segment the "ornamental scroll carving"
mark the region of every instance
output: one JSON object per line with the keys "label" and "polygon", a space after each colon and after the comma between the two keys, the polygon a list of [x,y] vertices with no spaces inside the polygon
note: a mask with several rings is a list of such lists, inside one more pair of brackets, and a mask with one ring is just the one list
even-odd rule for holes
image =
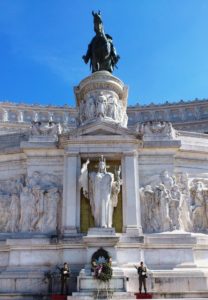
{"label": "ornamental scroll carving", "polygon": [[167,171],[164,171],[150,183],[140,189],[141,206],[142,214],[142,224],[144,232],[149,233],[170,231],[175,230],[179,230],[191,232],[201,232],[208,233],[208,180],[190,179],[189,178],[187,173],[177,173],[171,177]]}
{"label": "ornamental scroll carving", "polygon": [[56,232],[59,227],[61,199],[62,199],[62,185],[59,177],[55,175],[37,172],[33,172],[31,176],[27,177],[23,175],[14,177],[0,183],[0,232],[42,232],[49,233]]}

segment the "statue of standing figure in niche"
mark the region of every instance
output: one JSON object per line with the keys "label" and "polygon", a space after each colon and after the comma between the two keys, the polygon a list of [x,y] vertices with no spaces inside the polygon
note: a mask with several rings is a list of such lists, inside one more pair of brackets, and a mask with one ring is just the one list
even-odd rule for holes
{"label": "statue of standing figure in niche", "polygon": [[99,163],[98,172],[88,172],[88,165],[90,162],[88,159],[83,165],[81,171],[80,180],[79,178],[81,188],[83,188],[83,192],[84,196],[90,200],[90,204],[96,227],[112,228],[113,218],[113,212],[118,203],[118,195],[120,191],[121,180],[120,175],[120,169],[115,171],[115,176],[112,172],[107,172],[106,167],[106,160],[101,156]]}
{"label": "statue of standing figure in niche", "polygon": [[90,59],[90,67],[92,71],[92,73],[98,71],[104,70],[108,71],[112,73],[120,57],[117,55],[116,50],[113,44],[113,40],[111,36],[107,34],[105,34],[102,20],[100,11],[97,13],[92,12],[92,13],[94,20],[94,30],[96,34],[93,38],[88,46],[87,54],[82,57],[85,63],[87,64]]}

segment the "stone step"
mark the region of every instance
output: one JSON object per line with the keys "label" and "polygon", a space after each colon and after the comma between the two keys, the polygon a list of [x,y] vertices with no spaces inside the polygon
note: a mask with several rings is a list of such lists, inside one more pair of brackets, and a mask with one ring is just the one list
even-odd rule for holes
{"label": "stone step", "polygon": [[126,292],[115,292],[113,293],[109,292],[107,296],[106,293],[100,293],[99,295],[94,292],[94,293],[87,292],[83,292],[81,293],[73,293],[73,296],[69,296],[68,295],[67,300],[86,300],[99,299],[99,300],[106,299],[115,299],[120,300],[118,299],[129,300],[136,299],[136,295],[135,297],[134,293]]}

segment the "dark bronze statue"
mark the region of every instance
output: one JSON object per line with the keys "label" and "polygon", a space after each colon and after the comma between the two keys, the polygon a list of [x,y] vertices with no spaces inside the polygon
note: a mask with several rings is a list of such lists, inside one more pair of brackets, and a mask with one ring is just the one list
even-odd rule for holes
{"label": "dark bronze statue", "polygon": [[120,57],[117,55],[115,47],[114,48],[112,37],[109,35],[104,33],[104,29],[100,11],[97,12],[99,13],[94,13],[94,10],[92,13],[94,20],[94,30],[96,34],[93,38],[88,46],[87,54],[82,57],[85,63],[87,64],[90,59],[90,67],[92,71],[92,73],[98,71],[104,70],[108,71],[112,73]]}

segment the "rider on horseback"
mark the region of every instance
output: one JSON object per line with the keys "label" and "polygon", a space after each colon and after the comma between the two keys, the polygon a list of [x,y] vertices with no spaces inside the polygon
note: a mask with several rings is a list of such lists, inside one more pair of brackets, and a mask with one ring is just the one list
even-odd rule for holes
{"label": "rider on horseback", "polygon": [[90,59],[90,66],[93,72],[104,70],[108,71],[112,73],[114,68],[116,65],[120,57],[116,53],[115,47],[113,45],[113,41],[111,36],[107,34],[104,33],[104,30],[100,11],[98,11],[98,13],[91,12],[94,18],[94,30],[96,34],[88,46],[87,54],[82,57],[86,64],[87,64]]}

